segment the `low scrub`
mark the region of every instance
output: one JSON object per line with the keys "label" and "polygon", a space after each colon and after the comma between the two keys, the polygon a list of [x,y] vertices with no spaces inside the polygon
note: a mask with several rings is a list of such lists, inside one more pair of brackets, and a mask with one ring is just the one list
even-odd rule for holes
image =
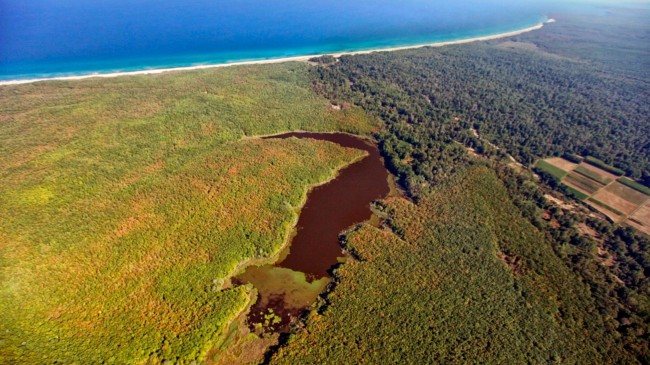
{"label": "low scrub", "polygon": [[222,285],[239,264],[248,260],[269,258],[282,245],[309,186],[332,178],[336,169],[359,157],[361,152],[327,142],[295,139],[282,140],[240,139],[247,135],[266,134],[292,130],[344,130],[368,133],[372,121],[356,108],[336,112],[310,89],[306,65],[290,63],[282,65],[226,68],[217,70],[70,82],[49,82],[0,88],[0,110],[12,123],[0,123],[0,257],[3,272],[0,282],[0,363],[119,363],[200,362],[229,322],[245,308],[250,294],[244,286],[225,289]]}
{"label": "low scrub", "polygon": [[[339,283],[321,314],[314,313],[309,317],[305,330],[293,335],[272,359],[271,364],[325,364],[358,363],[384,364],[431,363],[457,364],[476,363],[544,363],[556,361],[574,363],[627,363],[635,361],[620,348],[606,330],[589,295],[589,289],[555,253],[543,234],[521,215],[504,186],[488,168],[479,167],[460,173],[421,198],[417,205],[400,198],[386,199],[382,204],[392,227],[399,227],[399,236],[386,228],[364,227],[348,236],[348,243],[360,256],[361,260],[345,263],[337,272]],[[529,346],[533,337],[537,345]]]}

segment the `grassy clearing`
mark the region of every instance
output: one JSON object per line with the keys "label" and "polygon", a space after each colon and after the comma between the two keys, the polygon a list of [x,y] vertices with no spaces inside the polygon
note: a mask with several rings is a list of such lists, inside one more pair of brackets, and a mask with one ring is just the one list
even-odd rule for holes
{"label": "grassy clearing", "polygon": [[282,244],[308,186],[329,179],[338,168],[360,156],[360,152],[321,141],[239,139],[243,136],[298,130],[369,132],[374,125],[359,109],[331,110],[328,101],[312,94],[307,76],[307,64],[286,64],[68,82],[58,81],[0,88],[0,252],[0,363],[123,363],[176,361],[187,362],[203,358],[228,323],[247,305],[249,294],[245,288],[225,289],[221,285],[241,261],[271,256]]}
{"label": "grassy clearing", "polygon": [[617,181],[621,183],[646,195],[650,196],[650,188],[647,187],[637,182],[625,177],[620,177]]}
{"label": "grassy clearing", "polygon": [[622,176],[625,172],[608,164],[603,161],[591,156],[587,156],[584,161],[592,165],[600,168],[618,176]]}
{"label": "grassy clearing", "polygon": [[603,185],[607,185],[613,181],[613,179],[608,178],[608,177],[601,174],[582,165],[578,165],[573,171],[589,178]]}
{"label": "grassy clearing", "polygon": [[543,234],[521,216],[503,185],[487,168],[479,167],[458,174],[445,183],[439,185],[416,205],[399,198],[385,200],[383,206],[393,231],[366,226],[349,235],[348,243],[363,260],[346,263],[336,273],[341,279],[321,314],[312,314],[305,329],[291,338],[287,346],[282,347],[271,363],[284,364],[329,364],[352,363],[390,364],[427,363],[461,364],[508,363],[630,363],[634,362],[604,329],[600,316],[593,316],[595,309],[587,287],[553,250]]}
{"label": "grassy clearing", "polygon": [[551,164],[543,160],[539,160],[536,165],[536,167],[550,174],[554,177],[559,180],[562,180],[568,173],[569,172],[563,170],[558,167]]}

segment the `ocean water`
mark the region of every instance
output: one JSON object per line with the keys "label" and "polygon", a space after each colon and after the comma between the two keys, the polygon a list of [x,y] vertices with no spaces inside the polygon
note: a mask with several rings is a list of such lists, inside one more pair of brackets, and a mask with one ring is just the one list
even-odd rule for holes
{"label": "ocean water", "polygon": [[402,0],[398,1],[378,0],[170,0],[0,0],[0,80],[10,80],[223,63],[410,45],[459,39],[511,31],[534,25],[546,19],[545,6],[529,1],[507,0]]}

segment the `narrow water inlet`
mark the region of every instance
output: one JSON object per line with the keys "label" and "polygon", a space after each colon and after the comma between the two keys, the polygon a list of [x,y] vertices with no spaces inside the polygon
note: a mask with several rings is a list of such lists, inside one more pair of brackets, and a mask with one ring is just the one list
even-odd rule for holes
{"label": "narrow water inlet", "polygon": [[251,283],[258,291],[259,295],[248,316],[249,327],[254,331],[287,332],[291,322],[312,305],[331,280],[329,271],[344,256],[339,243],[339,234],[354,224],[368,220],[371,216],[370,203],[389,194],[388,175],[376,145],[358,137],[342,133],[293,132],[266,138],[308,138],[333,142],[345,147],[361,149],[368,152],[368,156],[342,169],[334,180],[313,189],[308,193],[306,202],[300,213],[295,234],[287,249],[276,263],[257,267],[252,266],[232,281],[238,284]]}

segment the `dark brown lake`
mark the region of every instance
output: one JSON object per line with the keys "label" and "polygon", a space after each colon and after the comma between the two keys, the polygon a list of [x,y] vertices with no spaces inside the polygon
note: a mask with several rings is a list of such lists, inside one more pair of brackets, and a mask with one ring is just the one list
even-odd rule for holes
{"label": "dark brown lake", "polygon": [[364,150],[369,153],[368,157],[341,170],[337,178],[326,184],[316,187],[309,192],[305,206],[301,211],[297,225],[297,233],[291,243],[289,255],[277,265],[305,273],[310,279],[328,276],[328,271],[342,254],[339,243],[339,234],[352,225],[369,219],[371,215],[369,207],[371,202],[388,194],[389,188],[387,179],[388,175],[377,148],[365,140],[345,134],[288,133],[274,138],[287,138],[294,137],[326,140],[343,146]]}
{"label": "dark brown lake", "polygon": [[275,264],[249,268],[235,279],[235,283],[251,283],[256,287],[259,293],[258,301],[251,309],[248,319],[251,329],[260,328],[267,330],[283,332],[288,330],[291,321],[312,305],[330,281],[330,270],[344,256],[339,241],[340,233],[356,223],[368,220],[371,216],[370,203],[389,194],[388,174],[377,147],[369,141],[348,134],[331,133],[293,132],[266,138],[308,138],[333,142],[345,147],[357,148],[368,152],[368,156],[342,169],[334,180],[314,188],[308,193],[306,202],[300,213],[295,234],[285,255]]}

